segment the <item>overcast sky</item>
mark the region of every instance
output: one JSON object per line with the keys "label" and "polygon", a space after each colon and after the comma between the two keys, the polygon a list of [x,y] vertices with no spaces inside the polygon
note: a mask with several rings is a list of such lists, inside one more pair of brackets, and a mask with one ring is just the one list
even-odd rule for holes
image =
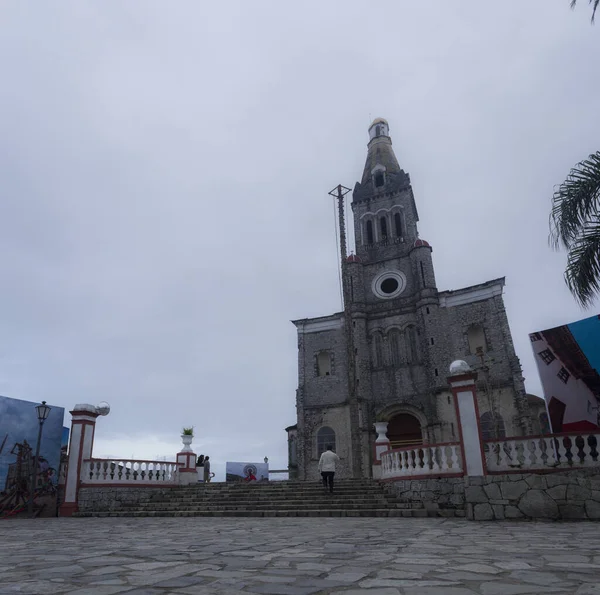
{"label": "overcast sky", "polygon": [[326,192],[339,183],[352,187],[362,174],[371,119],[386,117],[399,163],[411,176],[420,217],[420,235],[431,243],[439,290],[456,289],[506,275],[505,303],[529,392],[542,394],[527,334],[597,313],[597,308],[582,313],[561,278],[566,256],[547,248],[548,216],[553,188],[575,164],[600,147],[599,78],[600,23],[591,27],[587,1],[571,12],[568,0],[484,2],[480,0],[367,1],[89,2],[81,0],[52,3],[17,0],[3,3],[0,24],[0,281],[0,394],[72,408],[75,403],[109,401],[113,411],[98,422],[95,455],[174,458],[183,424],[196,426],[195,451],[210,454],[221,476],[225,460],[261,460],[266,455],[278,469],[287,465],[286,426],[295,423],[296,335],[291,319],[329,314],[340,309],[332,204]]}

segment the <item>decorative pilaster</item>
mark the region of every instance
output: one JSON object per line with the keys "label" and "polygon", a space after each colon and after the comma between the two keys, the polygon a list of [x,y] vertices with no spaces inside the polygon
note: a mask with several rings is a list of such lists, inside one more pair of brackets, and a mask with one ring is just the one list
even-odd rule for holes
{"label": "decorative pilaster", "polygon": [[64,500],[59,512],[59,516],[70,516],[79,509],[77,505],[79,488],[81,480],[81,472],[84,460],[92,458],[93,444],[96,420],[101,413],[96,406],[88,404],[77,404],[71,412],[72,418],[69,445],[69,452],[65,482]]}
{"label": "decorative pilaster", "polygon": [[451,364],[448,380],[453,394],[458,425],[459,437],[464,463],[465,476],[483,476],[485,472],[485,459],[480,424],[480,419],[476,396],[476,384],[477,374],[473,372],[468,364],[460,359]]}

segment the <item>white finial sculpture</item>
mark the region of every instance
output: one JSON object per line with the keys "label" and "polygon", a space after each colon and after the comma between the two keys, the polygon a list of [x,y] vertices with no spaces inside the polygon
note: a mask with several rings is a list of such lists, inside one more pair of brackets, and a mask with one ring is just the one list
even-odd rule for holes
{"label": "white finial sculpture", "polygon": [[106,402],[103,401],[96,406],[96,410],[99,415],[101,416],[105,416],[109,414],[110,410],[110,405]]}
{"label": "white finial sculpture", "polygon": [[452,362],[449,369],[451,375],[455,375],[464,374],[471,372],[471,368],[468,363],[462,360],[457,360]]}

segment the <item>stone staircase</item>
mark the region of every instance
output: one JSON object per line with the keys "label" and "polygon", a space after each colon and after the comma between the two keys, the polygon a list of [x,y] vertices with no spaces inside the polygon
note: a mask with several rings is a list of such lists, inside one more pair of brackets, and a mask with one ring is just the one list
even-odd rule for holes
{"label": "stone staircase", "polygon": [[[284,481],[253,484],[228,484],[224,483],[200,484],[163,490],[146,500],[135,503],[122,502],[117,509],[108,512],[96,511],[78,512],[75,517],[221,517],[415,517],[437,516],[442,511],[427,511],[421,503],[407,502],[393,495],[382,483],[369,480],[341,480],[336,482],[335,490],[333,494],[324,491],[323,487],[316,482]],[[451,516],[447,510],[443,516]]]}

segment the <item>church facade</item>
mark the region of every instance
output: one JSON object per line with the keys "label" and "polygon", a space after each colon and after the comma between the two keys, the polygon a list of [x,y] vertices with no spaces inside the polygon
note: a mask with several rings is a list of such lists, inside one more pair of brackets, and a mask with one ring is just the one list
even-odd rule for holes
{"label": "church facade", "polygon": [[483,434],[492,437],[528,435],[532,430],[532,420],[519,360],[515,353],[502,296],[505,279],[500,278],[455,291],[438,291],[429,243],[419,237],[417,229],[418,213],[409,175],[400,168],[393,150],[387,121],[378,118],[370,125],[367,157],[362,177],[353,190],[352,203],[356,249],[343,263],[345,311],[321,317],[293,321],[298,333],[298,354],[297,425],[289,428],[292,474],[301,479],[316,480],[319,455],[331,444],[341,458],[340,477],[372,477],[375,436],[374,421],[387,421],[392,448],[422,444],[458,441],[458,425],[447,381],[448,367],[452,360],[465,359],[478,374],[478,402]]}

